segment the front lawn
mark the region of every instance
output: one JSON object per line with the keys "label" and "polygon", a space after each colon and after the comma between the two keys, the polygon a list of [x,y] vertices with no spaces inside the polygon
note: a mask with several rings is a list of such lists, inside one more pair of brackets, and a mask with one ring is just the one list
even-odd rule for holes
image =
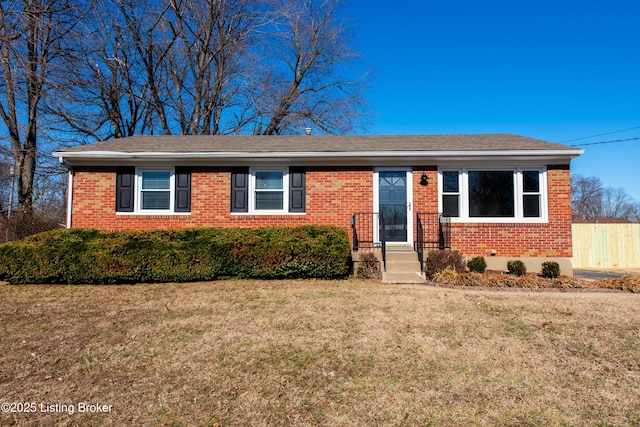
{"label": "front lawn", "polygon": [[[420,286],[413,288],[358,281],[246,281],[174,284],[103,286],[0,285],[0,396],[4,402],[35,404],[35,413],[0,413],[0,426],[12,425],[323,426],[475,425],[640,425],[640,296],[628,293],[578,293],[484,292]],[[108,411],[90,413],[86,408]]]}

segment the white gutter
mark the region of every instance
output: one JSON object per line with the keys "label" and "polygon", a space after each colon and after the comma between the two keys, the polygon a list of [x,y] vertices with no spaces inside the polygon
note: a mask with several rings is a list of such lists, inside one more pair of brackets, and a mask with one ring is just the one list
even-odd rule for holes
{"label": "white gutter", "polygon": [[309,159],[388,158],[409,158],[414,159],[500,157],[576,157],[583,154],[583,150],[578,149],[574,150],[511,150],[507,151],[501,150],[453,151],[359,151],[319,152],[125,152],[103,151],[75,151],[66,152],[58,151],[51,153],[63,163],[65,158],[82,160],[87,159],[103,160],[114,159],[216,159],[224,160],[239,159]]}

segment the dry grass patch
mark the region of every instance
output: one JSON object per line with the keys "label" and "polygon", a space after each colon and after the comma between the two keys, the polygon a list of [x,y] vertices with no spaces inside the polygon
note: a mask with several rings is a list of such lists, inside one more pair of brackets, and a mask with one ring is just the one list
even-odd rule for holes
{"label": "dry grass patch", "polygon": [[637,294],[489,293],[432,288],[408,289],[358,281],[297,281],[275,282],[235,281],[227,282],[130,286],[0,286],[0,394],[4,401],[75,405],[79,402],[96,402],[114,406],[107,414],[67,413],[0,414],[0,425],[223,425],[285,426],[498,425],[636,425],[640,423],[640,315]]}

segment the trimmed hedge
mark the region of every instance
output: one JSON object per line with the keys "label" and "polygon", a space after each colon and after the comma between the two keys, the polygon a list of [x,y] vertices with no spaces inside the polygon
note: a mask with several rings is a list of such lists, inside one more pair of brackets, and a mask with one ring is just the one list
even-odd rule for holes
{"label": "trimmed hedge", "polygon": [[323,226],[302,226],[296,227],[233,228],[200,228],[143,232],[108,232],[89,229],[56,230],[32,236],[20,241],[0,245],[0,278],[12,284],[44,283],[95,284],[162,282],[179,282],[236,278],[280,279],[297,278],[342,278],[350,275],[351,253],[347,230],[339,227]]}

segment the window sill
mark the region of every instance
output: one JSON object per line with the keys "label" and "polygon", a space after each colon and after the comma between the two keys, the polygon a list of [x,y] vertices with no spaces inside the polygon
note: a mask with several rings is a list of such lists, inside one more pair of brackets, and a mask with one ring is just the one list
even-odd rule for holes
{"label": "window sill", "polygon": [[302,216],[306,215],[306,212],[276,212],[270,211],[272,212],[231,212],[231,216]]}
{"label": "window sill", "polygon": [[548,219],[544,218],[458,218],[450,217],[451,223],[462,224],[477,224],[475,223],[484,224],[547,224],[549,223]]}
{"label": "window sill", "polygon": [[192,212],[182,212],[160,211],[140,211],[138,212],[116,212],[116,216],[190,216]]}

